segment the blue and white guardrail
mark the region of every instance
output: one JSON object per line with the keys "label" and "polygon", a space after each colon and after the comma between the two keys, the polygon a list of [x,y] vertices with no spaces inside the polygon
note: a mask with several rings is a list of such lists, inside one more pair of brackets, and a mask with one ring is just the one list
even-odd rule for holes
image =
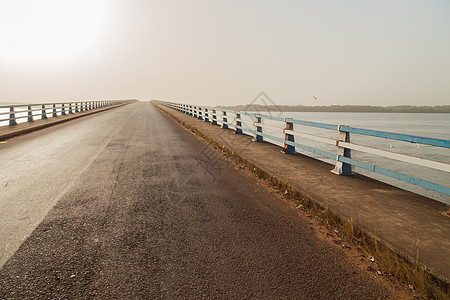
{"label": "blue and white guardrail", "polygon": [[4,126],[6,125],[13,126],[23,122],[32,122],[38,119],[49,119],[47,118],[77,113],[96,109],[132,101],[134,100],[105,100],[103,101],[90,101],[68,102],[52,103],[30,104],[24,104],[0,106],[0,126]]}
{"label": "blue and white guardrail", "polygon": [[[442,148],[450,149],[450,140],[432,138],[353,127],[349,126],[321,123],[259,114],[241,111],[235,111],[205,106],[194,105],[161,101],[155,101],[160,104],[202,120],[218,125],[225,129],[234,129],[236,134],[246,133],[254,136],[254,142],[268,141],[272,143],[283,145],[283,152],[289,154],[296,153],[297,148],[335,161],[335,166],[332,172],[339,175],[352,175],[352,165],[357,167],[405,182],[449,196],[450,188],[444,185],[421,179],[354,159],[351,155],[352,150],[370,154],[406,163],[433,169],[450,174],[450,164],[395,152],[357,144],[350,141],[350,134],[354,134],[387,139]],[[304,132],[296,128],[302,126],[313,127],[338,132],[338,139],[333,139]],[[337,153],[332,153],[323,149],[309,146],[300,142],[305,139],[325,144],[337,146]],[[266,133],[267,128],[281,130],[284,135],[284,139]],[[250,117],[253,121],[252,126],[248,127],[243,125],[243,115]],[[262,120],[269,120],[283,124],[283,127],[266,124]]]}

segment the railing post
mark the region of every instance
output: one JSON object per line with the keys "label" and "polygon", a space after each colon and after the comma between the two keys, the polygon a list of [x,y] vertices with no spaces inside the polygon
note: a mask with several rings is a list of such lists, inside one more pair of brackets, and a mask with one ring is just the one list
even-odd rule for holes
{"label": "railing post", "polygon": [[193,117],[196,118],[197,118],[197,109],[194,105],[193,110]]}
{"label": "railing post", "polygon": [[193,116],[193,112],[192,105],[189,105],[189,111],[190,111],[189,115],[192,116]]}
{"label": "railing post", "polygon": [[205,107],[204,121],[207,122],[209,122],[209,118],[208,109]]}
{"label": "railing post", "polygon": [[69,103],[69,114],[73,114],[72,107],[72,103]]}
{"label": "railing post", "polygon": [[[295,142],[294,135],[286,133],[286,130],[288,130],[292,131],[293,129],[293,124],[290,120],[292,119],[290,118],[285,118],[286,126],[284,131],[285,135],[285,141],[292,141],[290,142]],[[289,154],[295,154],[295,147],[291,145],[286,144],[286,142],[284,144],[284,146],[282,152],[282,153]]]}
{"label": "railing post", "polygon": [[28,122],[32,122],[34,121],[32,111],[30,104],[27,108],[29,109],[27,109],[28,111]]}
{"label": "railing post", "polygon": [[198,110],[198,119],[203,120],[202,111],[202,109],[199,105]]}
{"label": "railing post", "polygon": [[262,134],[262,120],[261,116],[255,116],[255,123],[254,121],[255,132],[254,136],[253,141],[258,142],[263,142],[263,136],[257,134],[256,132],[261,132]]}
{"label": "railing post", "polygon": [[64,102],[63,104],[62,102],[61,115],[66,115],[65,110]]}
{"label": "railing post", "polygon": [[14,107],[12,106],[10,106],[10,111],[9,124],[10,126],[14,125],[18,125],[17,124],[15,117],[15,114]]}
{"label": "railing post", "polygon": [[57,117],[56,104],[53,104],[53,111],[52,115],[53,117]]}
{"label": "railing post", "polygon": [[227,124],[228,122],[227,115],[226,111],[223,111],[222,120],[223,122],[221,128],[224,129],[228,129],[228,124]]}
{"label": "railing post", "polygon": [[41,119],[47,119],[46,108],[44,103],[42,106],[42,110]]}
{"label": "railing post", "polygon": [[212,123],[213,125],[217,125],[217,115],[216,110],[213,109],[212,116]]}
{"label": "railing post", "polygon": [[79,112],[78,103],[79,102],[75,102],[75,113],[78,113]]}
{"label": "railing post", "polygon": [[336,142],[336,147],[337,145],[338,149],[336,157],[336,161],[335,168],[330,172],[340,175],[352,175],[352,166],[339,160],[340,157],[344,157],[351,158],[351,150],[347,148],[341,147],[338,142],[346,142],[350,143],[350,133],[341,131],[341,129],[340,131],[341,125],[339,125],[338,128],[339,134],[339,138]]}
{"label": "railing post", "polygon": [[241,128],[237,128],[239,127],[237,126],[242,127],[241,116],[242,115],[238,112],[234,113],[236,114],[236,120],[235,127],[236,125],[235,134],[242,134],[242,130]]}

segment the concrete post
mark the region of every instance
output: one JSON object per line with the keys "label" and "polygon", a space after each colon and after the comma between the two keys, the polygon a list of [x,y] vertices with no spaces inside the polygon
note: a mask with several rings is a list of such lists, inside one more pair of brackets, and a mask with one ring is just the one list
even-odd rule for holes
{"label": "concrete post", "polygon": [[30,105],[27,107],[28,115],[28,122],[32,122],[34,121],[33,117],[32,108]]}
{"label": "concrete post", "polygon": [[237,128],[239,127],[237,126],[242,127],[241,114],[238,112],[236,112],[236,120],[235,127],[236,125],[235,134],[242,134],[242,130],[241,128]]}
{"label": "concrete post", "polygon": [[53,104],[53,111],[52,115],[53,117],[57,117],[56,104]]}
{"label": "concrete post", "polygon": [[[294,142],[294,135],[286,133],[286,129],[287,130],[293,131],[293,124],[290,120],[292,119],[290,118],[285,118],[286,126],[284,131],[285,133],[285,141],[292,141],[290,142]],[[284,144],[284,146],[282,152],[282,153],[289,154],[295,154],[295,147],[291,145],[286,144],[286,142]]]}
{"label": "concrete post", "polygon": [[228,129],[228,125],[227,112],[223,111],[222,119],[223,123],[221,127],[223,129]]}
{"label": "concrete post", "polygon": [[10,106],[10,110],[9,125],[17,125],[16,119],[15,118],[15,114],[14,107],[12,106]]}
{"label": "concrete post", "polygon": [[204,116],[204,120],[205,122],[209,122],[209,115],[208,110],[205,106],[204,110],[205,110]]}
{"label": "concrete post", "polygon": [[213,110],[212,115],[212,123],[213,125],[217,125],[217,115],[216,110]]}
{"label": "concrete post", "polygon": [[338,129],[340,133],[339,139],[340,140],[336,141],[336,146],[338,146],[338,148],[335,167],[331,172],[339,175],[351,175],[353,174],[352,170],[352,166],[349,164],[339,161],[339,157],[344,157],[351,158],[351,151],[350,149],[339,146],[339,141],[347,142],[350,143],[350,133],[341,131],[340,129],[341,125],[340,126],[339,124]]}
{"label": "concrete post", "polygon": [[65,110],[64,103],[62,103],[61,114],[62,115],[66,115]]}
{"label": "concrete post", "polygon": [[[261,116],[255,116],[254,128],[255,132],[261,132],[262,134],[262,120]],[[263,136],[259,135],[255,133],[254,136],[253,141],[258,142],[263,142]]]}
{"label": "concrete post", "polygon": [[46,110],[46,108],[44,104],[42,106],[41,119],[47,119]]}

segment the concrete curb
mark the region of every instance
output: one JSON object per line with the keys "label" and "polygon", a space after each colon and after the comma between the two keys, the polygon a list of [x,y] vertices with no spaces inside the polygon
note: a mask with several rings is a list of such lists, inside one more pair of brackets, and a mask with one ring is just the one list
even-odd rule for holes
{"label": "concrete curb", "polygon": [[6,140],[14,137],[36,131],[59,124],[67,122],[76,119],[91,115],[130,104],[137,101],[132,101],[134,102],[123,103],[115,105],[97,109],[91,111],[75,113],[72,115],[54,117],[44,120],[37,120],[32,123],[24,122],[17,125],[11,126],[4,126],[0,127],[0,141]]}

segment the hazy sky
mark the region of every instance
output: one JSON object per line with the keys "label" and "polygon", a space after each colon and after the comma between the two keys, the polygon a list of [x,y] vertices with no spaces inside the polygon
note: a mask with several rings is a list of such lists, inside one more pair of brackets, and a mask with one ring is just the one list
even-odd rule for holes
{"label": "hazy sky", "polygon": [[188,103],[209,104],[249,104],[261,91],[265,91],[277,104],[330,105],[336,104],[381,105],[450,105],[450,0],[337,1],[333,0],[285,1],[144,0],[0,0],[0,102],[44,102],[90,99],[164,99]]}

